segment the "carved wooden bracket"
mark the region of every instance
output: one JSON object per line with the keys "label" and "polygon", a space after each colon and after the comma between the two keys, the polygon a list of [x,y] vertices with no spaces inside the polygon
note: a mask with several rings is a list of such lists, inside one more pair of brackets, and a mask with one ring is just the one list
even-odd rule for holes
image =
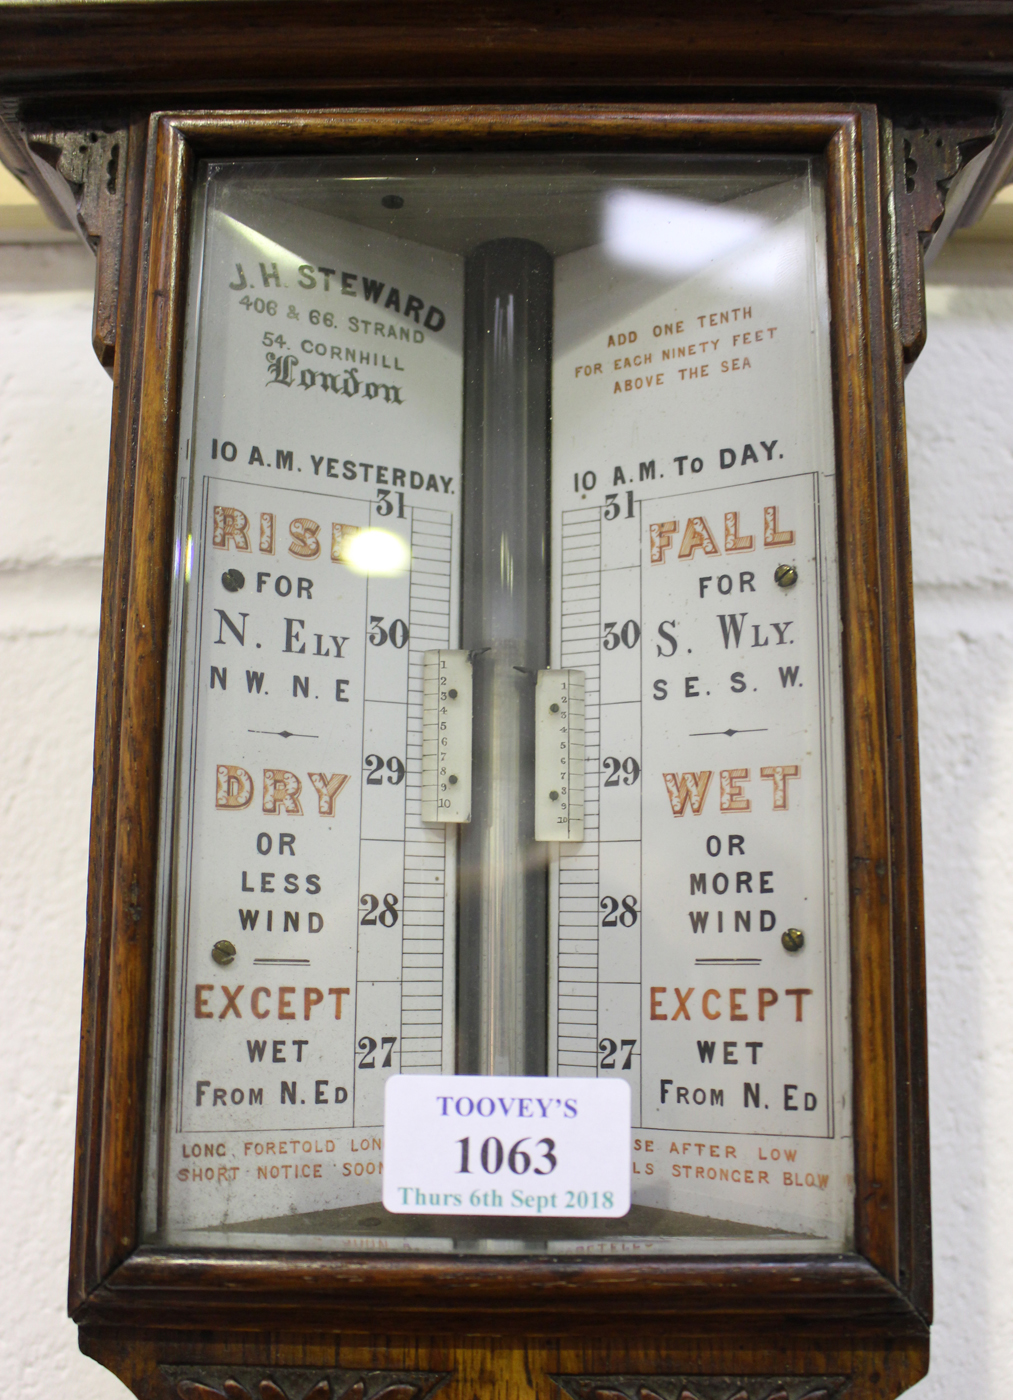
{"label": "carved wooden bracket", "polygon": [[914,362],[924,345],[926,334],[924,283],[924,253],[944,217],[947,193],[963,166],[993,141],[996,129],[995,120],[983,119],[954,123],[938,118],[894,117],[892,129],[893,188],[896,229],[899,332],[907,365]]}
{"label": "carved wooden bracket", "polygon": [[809,1376],[805,1377],[773,1376],[587,1376],[554,1375],[550,1378],[573,1400],[836,1400],[849,1383],[846,1376]]}
{"label": "carved wooden bracket", "polygon": [[199,1363],[191,1365],[163,1365],[160,1369],[168,1383],[173,1400],[428,1400],[450,1377],[450,1373],[370,1371],[366,1372],[313,1368],[216,1366]]}
{"label": "carved wooden bracket", "polygon": [[[19,145],[31,152],[50,206],[57,205],[71,226],[78,228],[98,257],[92,343],[100,362],[109,370],[113,365],[121,251],[127,136],[126,127],[99,124],[75,129],[21,128]],[[944,217],[947,193],[963,166],[995,139],[996,121],[988,117],[954,120],[936,116],[909,115],[894,118],[886,157],[892,159],[897,261],[897,302],[898,328],[906,363],[913,364],[925,342],[924,253]]]}
{"label": "carved wooden bracket", "polygon": [[102,366],[111,371],[114,358],[122,236],[127,137],[126,128],[99,125],[70,131],[34,127],[24,130],[24,138],[43,179],[73,227],[77,227],[97,256],[97,266],[93,323],[93,346]]}

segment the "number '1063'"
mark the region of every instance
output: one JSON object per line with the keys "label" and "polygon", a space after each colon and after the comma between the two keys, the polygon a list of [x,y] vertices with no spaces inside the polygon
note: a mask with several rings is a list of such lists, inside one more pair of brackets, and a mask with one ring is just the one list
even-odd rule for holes
{"label": "number '1063'", "polygon": [[[493,1176],[501,1170],[505,1160],[510,1171],[517,1175],[525,1175],[532,1167],[532,1157],[522,1146],[532,1139],[525,1137],[520,1139],[507,1151],[497,1137],[488,1137],[482,1143],[479,1154],[482,1170]],[[544,1150],[534,1165],[534,1174],[544,1176],[551,1174],[557,1166],[557,1160],[554,1154],[555,1140],[546,1137],[538,1140],[536,1147]],[[471,1146],[469,1136],[458,1140],[461,1151],[461,1161],[457,1173],[471,1174],[470,1162]]]}

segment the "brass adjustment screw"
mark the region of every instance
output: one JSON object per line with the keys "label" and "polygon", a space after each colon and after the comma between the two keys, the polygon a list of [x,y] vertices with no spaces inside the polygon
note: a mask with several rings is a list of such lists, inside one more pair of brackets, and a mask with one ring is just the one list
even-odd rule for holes
{"label": "brass adjustment screw", "polygon": [[552,703],[549,708],[550,712],[554,714],[559,712],[560,706],[556,703]]}
{"label": "brass adjustment screw", "polygon": [[229,966],[234,960],[238,951],[230,940],[219,940],[213,946],[211,953],[212,959],[221,966]]}
{"label": "brass adjustment screw", "polygon": [[805,941],[805,937],[803,931],[795,928],[789,928],[783,932],[781,938],[782,945],[788,952],[796,952],[802,948]]}
{"label": "brass adjustment screw", "polygon": [[242,572],[236,568],[230,568],[223,573],[221,579],[222,585],[228,592],[233,593],[237,592],[243,589],[245,585],[245,578]]}
{"label": "brass adjustment screw", "polygon": [[787,564],[781,564],[776,567],[774,577],[776,584],[783,589],[787,589],[792,587],[797,583],[799,575],[796,566]]}

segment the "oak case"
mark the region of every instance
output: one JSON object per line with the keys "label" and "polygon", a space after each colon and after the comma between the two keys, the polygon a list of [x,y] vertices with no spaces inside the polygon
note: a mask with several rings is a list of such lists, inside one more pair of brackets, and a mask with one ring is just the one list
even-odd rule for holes
{"label": "oak case", "polygon": [[[836,1394],[849,1376],[852,1395],[892,1397],[926,1371],[930,1292],[916,732],[901,389],[904,352],[897,326],[900,286],[888,261],[891,176],[874,106],[790,106],[574,106],[394,108],[155,115],[130,127],[117,322],[113,444],[101,648],[78,1152],[70,1298],[83,1349],[117,1372],[140,1396],[224,1393],[227,1379],[253,1395],[264,1378],[296,1400],[323,1378],[339,1396],[363,1375],[369,1398],[382,1387],[375,1373],[421,1397],[441,1379],[453,1400],[505,1386],[509,1395],[551,1395],[553,1376],[572,1395],[656,1393],[754,1397]],[[196,162],[202,157],[381,150],[589,150],[801,153],[821,156],[826,167],[847,736],[856,1203],[854,1255],[805,1259],[461,1259],[163,1250],[139,1245],[139,1210],[169,592],[188,218]],[[285,1367],[304,1368],[283,1384]]]}

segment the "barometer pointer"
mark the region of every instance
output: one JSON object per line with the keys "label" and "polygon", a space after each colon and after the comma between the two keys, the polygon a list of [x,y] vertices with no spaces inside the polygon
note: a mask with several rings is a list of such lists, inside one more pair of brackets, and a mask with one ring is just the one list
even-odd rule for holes
{"label": "barometer pointer", "polygon": [[764,732],[768,732],[767,728],[745,729],[736,729],[730,728],[723,731],[708,731],[689,735],[689,737],[706,737],[718,735],[725,735],[730,737],[739,733]]}

